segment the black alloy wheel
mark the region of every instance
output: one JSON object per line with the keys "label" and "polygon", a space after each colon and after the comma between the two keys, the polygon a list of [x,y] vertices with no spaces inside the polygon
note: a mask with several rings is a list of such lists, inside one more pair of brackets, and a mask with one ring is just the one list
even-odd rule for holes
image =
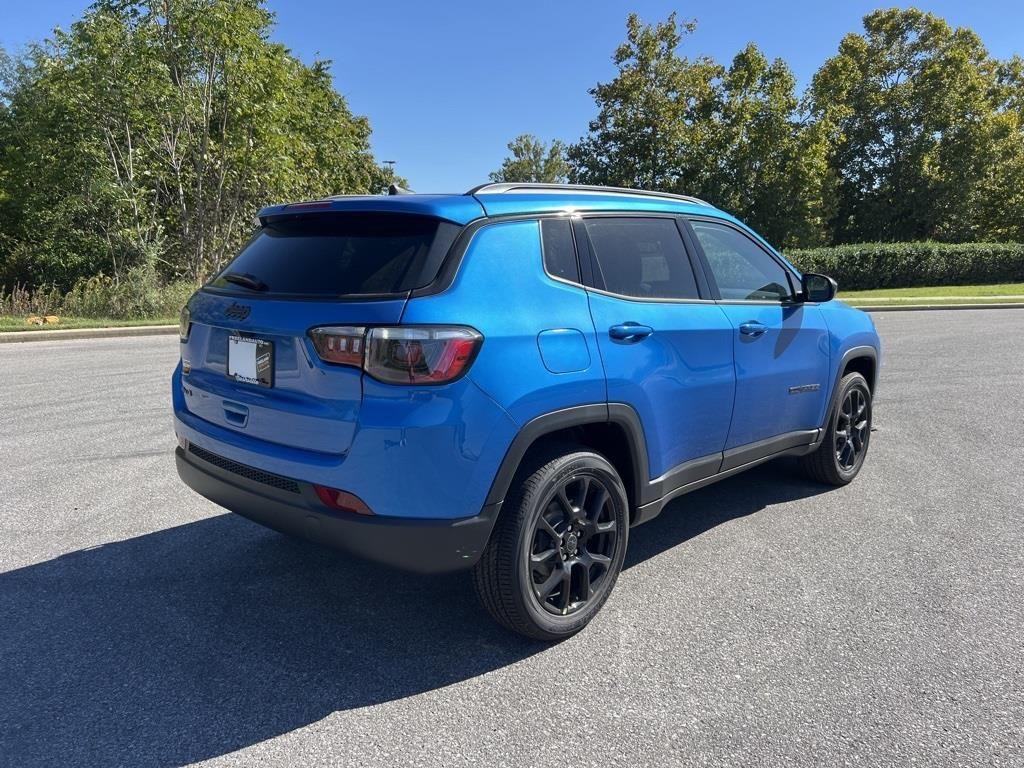
{"label": "black alloy wheel", "polygon": [[845,394],[837,416],[834,445],[837,463],[846,472],[852,471],[857,465],[867,447],[869,437],[868,400],[866,394],[859,388],[851,386]]}
{"label": "black alloy wheel", "polygon": [[576,612],[603,593],[618,541],[617,523],[611,493],[599,478],[588,475],[566,477],[551,491],[549,499],[536,519],[528,555],[533,594],[541,607],[552,614],[565,616]]}
{"label": "black alloy wheel", "polygon": [[836,400],[819,447],[801,459],[804,469],[813,479],[826,484],[837,486],[846,485],[854,479],[862,468],[868,449],[871,436],[872,414],[872,393],[866,379],[859,372],[851,372],[843,377],[839,384]]}
{"label": "black alloy wheel", "polygon": [[531,638],[550,641],[563,640],[585,627],[609,598],[623,565],[629,532],[629,504],[625,488],[615,467],[601,455],[575,446],[550,447],[527,457],[507,497],[490,540],[472,572],[474,587],[483,606],[501,625]]}

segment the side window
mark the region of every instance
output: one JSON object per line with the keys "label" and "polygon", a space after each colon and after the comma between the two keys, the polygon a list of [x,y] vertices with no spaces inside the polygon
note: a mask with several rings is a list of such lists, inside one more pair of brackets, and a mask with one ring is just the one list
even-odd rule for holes
{"label": "side window", "polygon": [[723,299],[730,300],[784,301],[793,297],[788,272],[766,252],[743,234],[729,226],[703,221],[690,221],[691,225],[701,246]]}
{"label": "side window", "polygon": [[581,282],[570,220],[562,218],[557,219],[542,219],[541,226],[544,266],[550,275],[577,283]]}
{"label": "side window", "polygon": [[653,299],[695,299],[699,296],[692,268],[675,221],[668,218],[594,218],[585,220],[586,229],[592,248],[595,261],[595,286],[619,295]]}

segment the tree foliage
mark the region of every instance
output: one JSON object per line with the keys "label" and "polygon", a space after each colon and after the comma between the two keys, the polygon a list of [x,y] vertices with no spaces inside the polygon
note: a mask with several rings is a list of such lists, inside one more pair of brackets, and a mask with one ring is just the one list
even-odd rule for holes
{"label": "tree foliage", "polygon": [[1024,240],[1024,60],[993,60],[973,31],[951,27],[937,16],[914,9],[888,9],[866,15],[863,33],[846,35],[836,55],[825,62],[803,96],[798,95],[794,76],[783,60],[770,61],[751,43],[726,67],[707,57],[690,58],[681,53],[696,24],[671,15],[660,23],[644,24],[634,13],[627,18],[625,40],[614,52],[615,77],[591,89],[597,110],[585,136],[566,150],[571,181],[651,189],[697,195],[741,217],[782,248],[868,240],[899,241],[930,239],[954,242]]}
{"label": "tree foliage", "polygon": [[740,215],[774,241],[785,245],[810,244],[821,240],[825,206],[824,149],[820,132],[806,120],[795,92],[795,78],[783,60],[769,61],[754,44],[747,45],[727,68],[706,57],[691,59],[678,53],[684,38],[695,29],[694,21],[680,23],[674,13],[664,22],[645,26],[635,14],[627,20],[627,39],[617,50],[613,59],[619,71],[612,81],[597,85],[592,91],[599,113],[589,126],[589,134],[568,149],[573,178],[582,182],[654,189],[697,195]]}
{"label": "tree foliage", "polygon": [[59,31],[8,67],[0,117],[0,282],[56,282],[67,288],[79,277],[104,272],[118,279],[132,268],[199,280],[223,262],[251,230],[253,213],[266,203],[339,193],[381,191],[391,178],[370,156],[368,120],[352,114],[332,85],[328,61],[317,61],[308,67],[269,39],[273,18],[258,0],[99,0],[67,31]]}
{"label": "tree foliage", "polygon": [[789,67],[780,58],[770,62],[755,45],[750,44],[735,57],[730,67],[715,87],[714,138],[706,148],[705,158],[713,158],[703,192],[716,205],[735,212],[768,239],[783,246],[802,245],[820,242],[824,233],[825,215],[829,205],[823,136],[818,126],[808,120],[795,91],[795,79]]}
{"label": "tree foliage", "polygon": [[565,158],[565,145],[556,139],[549,146],[531,134],[522,134],[509,143],[507,147],[511,154],[504,160],[500,169],[489,175],[491,182],[515,182],[564,183],[568,176],[568,165]]}
{"label": "tree foliage", "polygon": [[[847,34],[801,96],[790,68],[749,44],[727,64],[683,53],[696,24],[673,15],[651,25],[630,14],[623,43],[614,51],[615,76],[591,89],[596,111],[585,135],[569,147],[525,134],[516,138],[492,180],[594,183],[696,194],[744,219],[779,246],[789,248],[862,241],[1024,241],[1024,59],[996,60],[974,33],[914,8],[877,10],[864,18],[862,32]],[[225,261],[247,236],[255,210],[267,203],[342,193],[382,192],[394,177],[370,155],[368,120],[353,114],[333,85],[329,61],[304,64],[270,38],[274,19],[261,0],[97,0],[77,23],[12,59],[0,50],[0,283],[57,284],[62,290],[99,273],[135,285],[154,278],[200,280]]]}
{"label": "tree foliage", "polygon": [[979,218],[983,223],[982,229],[985,236],[1002,241],[1013,240],[1024,243],[1024,59],[1016,56],[1008,61],[999,63],[996,73],[995,101],[996,113],[989,124],[990,142],[986,157],[991,160],[980,180],[980,205]]}
{"label": "tree foliage", "polygon": [[1015,121],[1000,104],[999,65],[988,55],[979,38],[968,29],[954,29],[937,16],[914,9],[890,9],[873,12],[864,18],[864,35],[850,34],[841,41],[838,54],[827,61],[815,76],[811,90],[814,114],[829,136],[828,163],[836,178],[837,206],[831,223],[832,237],[838,242],[878,239],[895,241],[930,238],[958,241],[985,238],[994,222],[982,215],[1002,184],[988,176],[1003,160],[999,138],[1012,135],[1020,143],[1019,110]]}
{"label": "tree foliage", "polygon": [[695,30],[695,22],[679,23],[674,12],[666,21],[653,25],[644,25],[635,13],[627,18],[627,38],[612,56],[619,73],[611,82],[599,84],[590,91],[598,107],[598,115],[589,123],[589,134],[568,149],[573,180],[585,183],[672,190],[704,180],[708,163],[700,151],[713,139],[715,104],[714,81],[722,76],[722,68],[706,57],[691,61],[677,53],[683,36]]}

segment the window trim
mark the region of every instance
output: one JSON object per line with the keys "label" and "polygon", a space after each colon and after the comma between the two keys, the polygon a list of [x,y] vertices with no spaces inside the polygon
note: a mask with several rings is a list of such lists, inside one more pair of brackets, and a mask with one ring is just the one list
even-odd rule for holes
{"label": "window trim", "polygon": [[[793,268],[760,242],[749,231],[731,221],[710,216],[687,215],[682,218],[707,279],[711,293],[715,298],[716,303],[727,305],[753,305],[791,307],[801,304],[797,288],[801,283],[800,277]],[[704,250],[692,226],[693,221],[710,223],[732,229],[740,234],[766,255],[781,268],[787,277],[791,293],[788,299],[772,300],[754,299],[727,299],[723,298]]]}
{"label": "window trim", "polygon": [[[713,304],[717,302],[711,297],[710,290],[703,278],[702,267],[697,266],[683,227],[682,217],[679,213],[646,211],[632,211],[626,212],[603,211],[583,213],[572,218],[583,282],[583,286],[589,292],[622,300],[650,304]],[[585,223],[586,219],[619,218],[669,219],[674,221],[685,253],[693,274],[698,296],[690,298],[629,296],[597,287],[595,279],[598,268],[594,251]]]}

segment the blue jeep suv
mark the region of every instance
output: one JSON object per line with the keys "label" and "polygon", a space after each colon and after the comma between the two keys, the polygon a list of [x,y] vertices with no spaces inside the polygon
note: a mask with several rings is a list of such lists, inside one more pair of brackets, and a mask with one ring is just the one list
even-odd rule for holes
{"label": "blue jeep suv", "polygon": [[556,640],[582,629],[607,600],[623,564],[630,528],[652,519],[675,497],[778,456],[798,456],[815,480],[841,486],[857,476],[868,448],[880,341],[868,316],[835,300],[836,284],[826,276],[800,273],[744,224],[697,198],[616,188],[505,183],[480,186],[464,194],[342,197],[265,208],[256,235],[222,271],[190,299],[180,318],[181,359],[172,379],[178,470],[183,481],[207,498],[256,522],[387,564],[427,573],[469,569],[483,606],[503,625],[534,638]]}

